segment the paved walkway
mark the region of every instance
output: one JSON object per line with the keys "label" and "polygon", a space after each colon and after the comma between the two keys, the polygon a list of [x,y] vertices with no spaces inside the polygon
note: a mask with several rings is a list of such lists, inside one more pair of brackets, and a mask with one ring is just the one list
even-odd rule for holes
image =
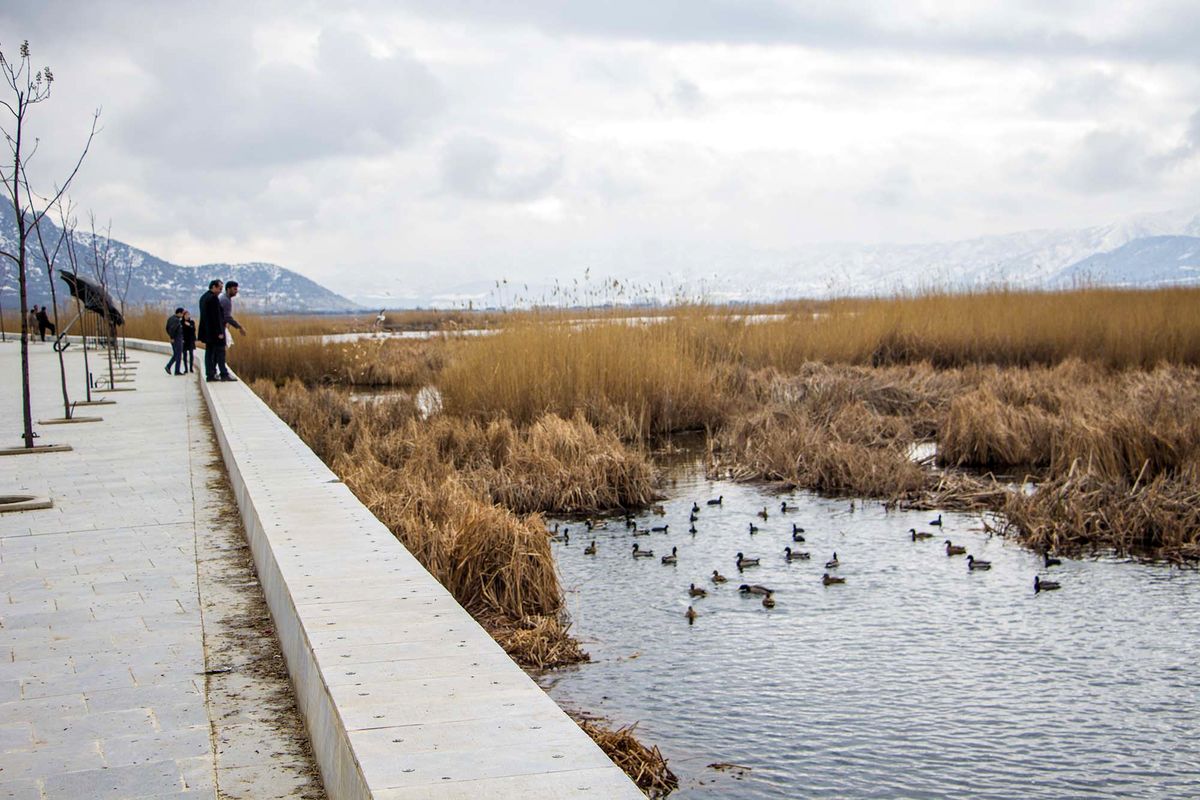
{"label": "paved walkway", "polygon": [[[165,356],[130,352],[140,363],[133,391],[108,394],[117,403],[78,410],[80,414],[103,416],[103,422],[36,426],[43,443],[70,443],[71,452],[0,457],[0,494],[24,492],[51,496],[53,509],[0,513],[0,798],[244,798],[323,797],[226,480],[195,379],[164,375]],[[0,446],[20,445],[19,351],[12,342],[0,345]],[[31,345],[35,419],[62,416],[56,358],[48,345]],[[73,399],[83,399],[83,365],[79,346],[67,351]]]}

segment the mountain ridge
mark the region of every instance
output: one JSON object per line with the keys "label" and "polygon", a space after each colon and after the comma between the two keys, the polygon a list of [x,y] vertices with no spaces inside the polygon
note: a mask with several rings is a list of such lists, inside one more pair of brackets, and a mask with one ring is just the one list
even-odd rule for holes
{"label": "mountain ridge", "polygon": [[[313,312],[362,310],[359,305],[292,270],[268,262],[212,263],[193,266],[177,265],[113,238],[109,254],[110,274],[107,280],[111,296],[120,303],[126,268],[129,272],[128,290],[122,301],[126,307],[145,305],[168,307],[178,305],[193,308],[212,278],[236,279],[242,288],[238,300],[240,307],[257,312]],[[27,279],[28,303],[41,305],[51,302],[44,260],[35,237],[27,241],[29,272]],[[6,310],[16,307],[18,277],[16,266],[7,258],[0,261],[0,290]],[[92,279],[95,273],[91,234],[77,231],[74,236],[81,277]],[[15,253],[17,235],[15,216],[10,209],[0,216],[0,248]],[[58,240],[61,229],[48,219],[42,219],[42,230],[48,244]],[[60,252],[55,263],[59,270],[70,271],[65,254]],[[60,300],[67,295],[66,287],[61,282],[55,287]]]}

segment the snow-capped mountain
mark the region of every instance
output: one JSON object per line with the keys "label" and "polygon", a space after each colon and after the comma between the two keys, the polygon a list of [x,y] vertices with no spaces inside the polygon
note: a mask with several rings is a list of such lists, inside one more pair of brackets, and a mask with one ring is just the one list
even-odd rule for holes
{"label": "snow-capped mountain", "polygon": [[1055,277],[1055,282],[1065,286],[1085,284],[1094,284],[1114,286],[1145,286],[1179,284],[1192,284],[1200,282],[1200,236],[1150,236],[1136,239],[1111,251],[1090,256],[1060,271]]}
{"label": "snow-capped mountain", "polygon": [[[141,305],[194,307],[211,279],[236,279],[242,288],[237,300],[242,308],[257,311],[278,312],[345,311],[359,309],[356,304],[295,272],[273,264],[261,263],[226,264],[220,263],[195,266],[180,266],[114,239],[109,248],[107,282],[111,296],[128,308]],[[28,303],[41,305],[50,302],[50,293],[44,261],[36,237],[31,236],[27,244],[30,268],[27,281]],[[0,301],[7,312],[17,305],[18,279],[16,266],[8,258],[0,258]],[[80,275],[91,280],[95,273],[91,233],[75,233],[75,247]],[[0,215],[0,249],[15,253],[17,234],[14,215],[10,209]],[[45,218],[42,223],[43,238],[52,250],[59,237],[59,228]],[[64,246],[55,260],[57,269],[71,271]],[[66,287],[60,280],[56,288],[61,300],[66,297]]]}
{"label": "snow-capped mountain", "polygon": [[[1001,285],[1017,288],[1051,288],[1082,281],[1092,284],[1147,285],[1190,280],[1188,273],[1167,262],[1175,256],[1160,248],[1134,249],[1141,255],[1118,270],[1099,267],[1097,261],[1075,270],[1079,262],[1153,236],[1200,237],[1200,208],[1136,216],[1111,224],[1078,229],[1049,229],[924,244],[813,244],[786,250],[765,250],[742,245],[700,246],[685,242],[631,242],[565,254],[555,260],[563,266],[559,281],[523,277],[515,271],[475,280],[443,280],[407,284],[403,304],[431,307],[562,305],[665,303],[680,298],[718,302],[745,302],[838,295],[874,295],[926,289],[963,290]],[[399,298],[366,294],[355,297],[368,306],[393,305]],[[622,268],[606,272],[602,264],[620,264]]]}

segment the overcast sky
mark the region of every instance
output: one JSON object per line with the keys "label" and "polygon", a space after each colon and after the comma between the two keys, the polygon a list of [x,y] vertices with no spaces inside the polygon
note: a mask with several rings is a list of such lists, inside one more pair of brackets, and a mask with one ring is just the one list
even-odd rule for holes
{"label": "overcast sky", "polygon": [[681,262],[732,249],[779,251],[814,242],[921,242],[1037,228],[1100,224],[1137,212],[1197,206],[1200,186],[1200,2],[770,2],[766,0],[611,0],[607,2],[440,0],[401,2],[49,2],[5,4],[0,13],[0,47],[9,55],[28,37],[37,63],[55,69],[54,95],[33,118],[48,173],[82,141],[93,107],[103,106],[102,129],[73,196],[112,224],[114,236],[176,263],[268,260],[296,269],[342,293],[363,295],[371,286],[402,297],[406,287],[505,277],[521,280],[584,267],[619,277],[636,259],[668,253]]}

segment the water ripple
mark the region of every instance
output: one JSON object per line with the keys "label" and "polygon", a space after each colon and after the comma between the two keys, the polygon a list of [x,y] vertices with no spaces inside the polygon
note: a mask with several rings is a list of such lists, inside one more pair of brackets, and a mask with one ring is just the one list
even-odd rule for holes
{"label": "water ripple", "polygon": [[[800,511],[760,521],[754,512],[778,509],[781,498],[747,486],[706,482],[693,476],[681,479],[664,517],[646,516],[640,525],[670,523],[672,532],[638,540],[661,553],[679,547],[678,566],[630,558],[631,539],[619,522],[585,535],[599,544],[596,557],[584,557],[582,525],[556,551],[577,633],[596,661],[549,677],[550,692],[563,703],[604,713],[620,724],[638,720],[645,739],[660,746],[681,778],[680,798],[823,798],[1200,797],[1200,575],[1113,559],[1072,561],[1052,569],[1063,590],[1034,595],[1033,575],[1043,573],[1038,556],[999,538],[987,538],[974,517],[944,513],[945,527],[932,540],[913,543],[908,528],[926,529],[927,513],[887,513],[879,506],[803,495],[786,496]],[[787,563],[782,555],[794,521],[804,526],[812,561]],[[994,564],[990,571],[969,573],[963,557],[947,557],[941,543],[947,537]],[[741,582],[765,584],[776,591],[777,608],[769,611],[736,591]],[[823,565],[836,549],[845,586],[822,586]],[[733,560],[739,549],[763,563],[739,576]],[[752,767],[743,777],[706,768],[715,761]],[[702,504],[695,537],[685,533],[692,500]],[[690,600],[686,588],[693,582],[709,590],[709,598]],[[701,614],[693,627],[682,617],[689,604]],[[708,579],[715,568],[730,580],[718,587]],[[704,507],[704,498],[725,497],[722,507]],[[756,536],[747,531],[751,519],[762,528]]]}

